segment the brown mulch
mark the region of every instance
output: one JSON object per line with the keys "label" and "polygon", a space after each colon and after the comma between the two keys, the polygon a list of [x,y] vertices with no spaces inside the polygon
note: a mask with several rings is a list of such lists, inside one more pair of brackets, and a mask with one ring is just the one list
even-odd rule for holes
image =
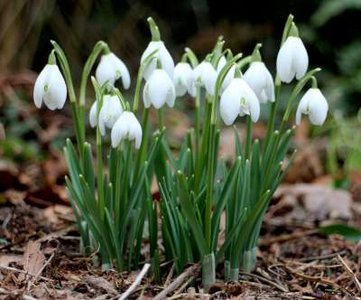
{"label": "brown mulch", "polygon": [[[240,273],[240,280],[236,282],[218,282],[206,294],[200,287],[197,266],[181,279],[164,278],[163,284],[157,285],[152,282],[151,272],[145,275],[141,282],[134,290],[130,298],[150,299],[165,289],[169,290],[168,299],[351,299],[356,299],[357,295],[361,295],[360,285],[361,275],[361,246],[337,236],[326,237],[317,233],[310,223],[282,223],[266,217],[257,255],[257,268],[251,273]],[[121,273],[112,270],[104,272],[97,266],[96,256],[84,257],[79,252],[79,237],[69,214],[69,207],[61,205],[52,206],[45,209],[28,205],[21,201],[13,201],[0,205],[0,299],[116,299],[134,282],[139,272]],[[218,278],[223,278],[223,268],[219,266]],[[179,285],[168,289],[174,281]],[[165,265],[170,270],[170,263]]]}

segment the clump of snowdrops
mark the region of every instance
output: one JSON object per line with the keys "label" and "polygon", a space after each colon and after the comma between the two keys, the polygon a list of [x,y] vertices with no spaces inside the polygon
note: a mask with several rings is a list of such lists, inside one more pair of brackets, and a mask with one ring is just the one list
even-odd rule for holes
{"label": "clump of snowdrops", "polygon": [[[315,75],[320,69],[308,70],[308,54],[291,15],[285,25],[276,62],[277,73],[274,79],[262,60],[261,45],[257,44],[250,55],[235,54],[229,49],[224,49],[223,38],[218,39],[211,53],[201,60],[188,47],[176,66],[161,37],[159,30],[152,18],[148,18],[152,39],[142,56],[133,94],[126,97],[123,92],[131,87],[131,77],[125,63],[111,51],[106,43],[101,41],[96,44],[84,66],[78,95],[76,95],[69,64],[65,54],[55,41],[47,64],[39,75],[34,88],[34,102],[39,109],[43,103],[51,110],[62,109],[68,96],[72,110],[76,139],[75,144],[68,139],[63,150],[70,170],[66,182],[73,210],[81,236],[83,251],[88,254],[96,252],[103,268],[137,269],[144,259],[140,252],[146,239],[149,245],[149,256],[155,278],[160,279],[160,261],[172,261],[176,271],[180,272],[190,263],[200,262],[202,267],[202,283],[207,288],[215,282],[215,269],[217,264],[224,263],[225,280],[237,280],[240,268],[249,272],[256,264],[256,248],[263,217],[273,194],[280,183],[292,159],[285,160],[294,130],[293,115],[297,126],[301,121],[302,114],[306,114],[313,125],[322,125],[327,117],[328,103],[318,88]],[[187,94],[194,99],[194,126],[188,130],[178,154],[173,153],[167,139],[164,121],[165,105],[171,108]],[[223,126],[232,126],[238,120],[246,124],[246,138],[241,140],[235,127],[235,157],[231,163],[220,160],[218,155]],[[261,109],[270,106],[265,140],[252,140],[252,125],[259,120]],[[96,145],[91,145],[85,135],[88,115],[90,126],[96,130]],[[91,105],[86,104],[87,85],[90,81],[96,98]],[[156,179],[161,201],[153,201],[151,186]],[[280,97],[282,84],[294,84],[288,97]],[[157,111],[157,128],[153,128],[149,121],[149,110]],[[275,118],[280,115],[278,107],[280,102],[285,103],[281,121]],[[95,77],[91,75],[96,64]],[[85,111],[90,105],[90,112]]]}

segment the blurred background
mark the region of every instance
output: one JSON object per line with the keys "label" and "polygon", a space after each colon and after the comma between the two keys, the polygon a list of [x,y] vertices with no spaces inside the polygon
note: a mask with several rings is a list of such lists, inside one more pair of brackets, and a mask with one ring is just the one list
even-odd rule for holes
{"label": "blurred background", "polygon": [[289,13],[293,14],[310,57],[310,68],[322,66],[323,72],[318,74],[319,84],[330,103],[330,113],[327,124],[320,130],[306,130],[312,134],[326,139],[326,171],[333,174],[361,167],[361,131],[359,111],[361,96],[361,0],[304,0],[254,1],[225,0],[221,1],[193,0],[172,1],[158,0],[18,0],[0,0],[0,156],[15,161],[38,161],[54,147],[58,149],[63,145],[65,137],[71,135],[71,121],[66,110],[59,113],[36,110],[32,102],[32,89],[36,76],[46,64],[51,47],[50,40],[54,39],[63,47],[71,65],[74,79],[78,82],[82,67],[94,44],[101,39],[107,42],[115,53],[125,61],[132,74],[136,75],[140,57],[150,39],[146,18],[151,15],[159,26],[163,39],[177,62],[181,57],[184,47],[191,47],[200,59],[212,49],[218,36],[223,35],[227,46],[235,53],[239,52],[250,53],[257,42],[264,44],[261,52],[268,67],[275,75],[275,63],[284,24]]}

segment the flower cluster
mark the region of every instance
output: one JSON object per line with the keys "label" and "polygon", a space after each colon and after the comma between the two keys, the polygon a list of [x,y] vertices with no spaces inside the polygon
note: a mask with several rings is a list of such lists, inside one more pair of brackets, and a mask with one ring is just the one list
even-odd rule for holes
{"label": "flower cluster", "polygon": [[[203,284],[208,287],[215,281],[215,264],[224,257],[226,278],[237,280],[239,267],[248,271],[254,266],[255,250],[263,215],[272,196],[283,176],[283,167],[293,129],[287,129],[291,115],[295,115],[295,124],[300,125],[302,114],[307,114],[313,125],[322,125],[327,118],[328,102],[318,88],[315,76],[319,69],[308,70],[309,61],[307,52],[291,15],[287,20],[276,62],[275,79],[261,58],[261,44],[256,45],[251,55],[233,54],[230,49],[223,49],[224,41],[219,37],[213,50],[200,61],[189,47],[176,65],[161,38],[159,30],[152,18],[148,19],[152,36],[151,41],[141,56],[132,105],[122,92],[131,87],[131,76],[126,64],[103,42],[97,43],[85,65],[80,86],[79,99],[76,98],[68,64],[64,52],[55,42],[47,64],[38,76],[34,88],[34,102],[39,109],[43,102],[51,110],[63,108],[68,94],[72,106],[78,150],[68,141],[64,151],[69,167],[68,189],[84,247],[94,250],[98,247],[103,265],[111,265],[115,262],[120,270],[128,258],[127,267],[138,266],[145,221],[148,221],[151,259],[159,270],[158,217],[160,217],[166,258],[173,261],[179,273],[191,261],[202,260]],[[163,113],[165,105],[172,108],[176,105],[176,98],[186,96],[194,99],[194,127],[188,133],[180,150],[179,157],[174,155],[164,134]],[[247,117],[247,131],[244,146],[236,133],[236,156],[231,167],[219,160],[219,137],[222,126],[220,120],[227,126],[233,125],[238,117]],[[90,106],[89,121],[91,128],[96,128],[96,177],[92,168],[93,153],[85,135],[86,85],[96,61],[95,77],[91,77],[96,99]],[[270,105],[266,137],[262,142],[252,139],[252,124],[260,119],[262,106]],[[275,121],[281,86],[295,82],[278,130]],[[148,114],[151,109],[157,109],[159,129],[150,136]],[[156,177],[162,200],[159,205],[152,201],[150,185]],[[221,217],[224,213],[226,220],[225,239],[219,239]],[[108,132],[111,140],[105,161],[103,153]],[[142,95],[142,122],[137,121],[138,105]],[[311,82],[312,86],[300,98],[297,108],[295,102],[306,85]],[[220,170],[221,180],[216,179],[216,171]],[[122,88],[117,88],[117,81],[121,81]],[[60,61],[61,71],[56,60]]]}

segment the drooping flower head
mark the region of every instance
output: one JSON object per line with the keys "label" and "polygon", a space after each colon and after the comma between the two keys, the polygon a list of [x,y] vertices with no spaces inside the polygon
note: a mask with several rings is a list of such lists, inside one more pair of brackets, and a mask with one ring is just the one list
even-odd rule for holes
{"label": "drooping flower head", "polygon": [[257,122],[259,118],[260,112],[260,105],[256,95],[252,89],[249,86],[244,79],[240,78],[234,78],[232,81],[222,94],[220,101],[220,114],[222,119],[227,126],[233,124],[238,115],[240,116],[249,115],[253,122]]}
{"label": "drooping flower head", "polygon": [[163,41],[160,38],[160,34],[159,30],[157,26],[152,18],[148,18],[148,21],[152,35],[152,41],[148,45],[141,57],[141,65],[148,56],[154,52],[153,58],[145,68],[143,71],[143,77],[147,80],[149,79],[153,71],[157,68],[157,64],[160,64],[162,69],[163,69],[168,73],[169,77],[173,80],[174,74],[174,62],[172,57],[169,52],[165,46]]}
{"label": "drooping flower head", "polygon": [[152,105],[157,109],[162,108],[166,102],[169,107],[173,107],[175,102],[176,94],[174,85],[168,74],[165,70],[161,69],[155,69],[146,83],[144,87],[143,94],[143,99],[145,107],[148,108]]}
{"label": "drooping flower head", "polygon": [[67,90],[65,81],[55,61],[55,57],[52,52],[49,57],[49,62],[43,69],[36,80],[34,87],[33,94],[34,102],[37,108],[41,108],[43,101],[50,110],[62,109],[65,103],[67,96]]}
{"label": "drooping flower head", "polygon": [[307,51],[302,41],[299,37],[297,28],[295,24],[292,24],[291,33],[282,45],[278,53],[277,58],[276,67],[277,65],[277,73],[279,77],[282,82],[290,83],[295,76],[298,80],[304,76],[307,71],[309,61]]}
{"label": "drooping flower head", "polygon": [[328,104],[326,99],[322,93],[318,88],[310,88],[303,96],[300,101],[299,105],[296,112],[296,123],[298,126],[301,122],[302,113],[308,115],[310,122],[314,125],[322,126],[325,121],[327,116],[328,108]]}
{"label": "drooping flower head", "polygon": [[194,98],[196,95],[197,87],[205,87],[206,91],[212,96],[214,95],[215,84],[217,79],[217,72],[214,68],[210,62],[204,61],[203,61],[193,69],[192,80],[190,92],[190,93]]}
{"label": "drooping flower head", "polygon": [[142,137],[142,130],[141,126],[139,122],[133,113],[128,111],[124,111],[117,120],[114,125],[111,132],[111,139],[112,147],[114,148],[118,147],[122,140],[128,139],[129,141],[135,140],[135,148],[138,149],[140,148]]}
{"label": "drooping flower head", "polygon": [[263,62],[259,61],[255,61],[250,64],[250,66],[244,74],[243,78],[248,84],[255,93],[261,103],[271,102],[275,102],[274,85],[272,76],[267,68]]}
{"label": "drooping flower head", "polygon": [[101,56],[100,62],[96,70],[96,78],[99,84],[102,85],[106,82],[109,82],[110,85],[114,85],[115,81],[120,78],[122,82],[124,89],[129,89],[131,81],[129,72],[124,62],[113,53],[110,52]]}
{"label": "drooping flower head", "polygon": [[174,83],[177,97],[178,96],[184,96],[188,90],[189,91],[191,89],[192,79],[192,69],[190,65],[188,63],[184,62],[180,62],[175,66],[174,73]]}
{"label": "drooping flower head", "polygon": [[97,118],[98,101],[94,102],[90,110],[89,120],[91,127],[99,126],[100,133],[104,136],[106,132],[106,128],[111,129],[116,121],[122,113],[123,109],[118,97],[119,96],[113,95],[103,95],[103,102],[99,114]]}

